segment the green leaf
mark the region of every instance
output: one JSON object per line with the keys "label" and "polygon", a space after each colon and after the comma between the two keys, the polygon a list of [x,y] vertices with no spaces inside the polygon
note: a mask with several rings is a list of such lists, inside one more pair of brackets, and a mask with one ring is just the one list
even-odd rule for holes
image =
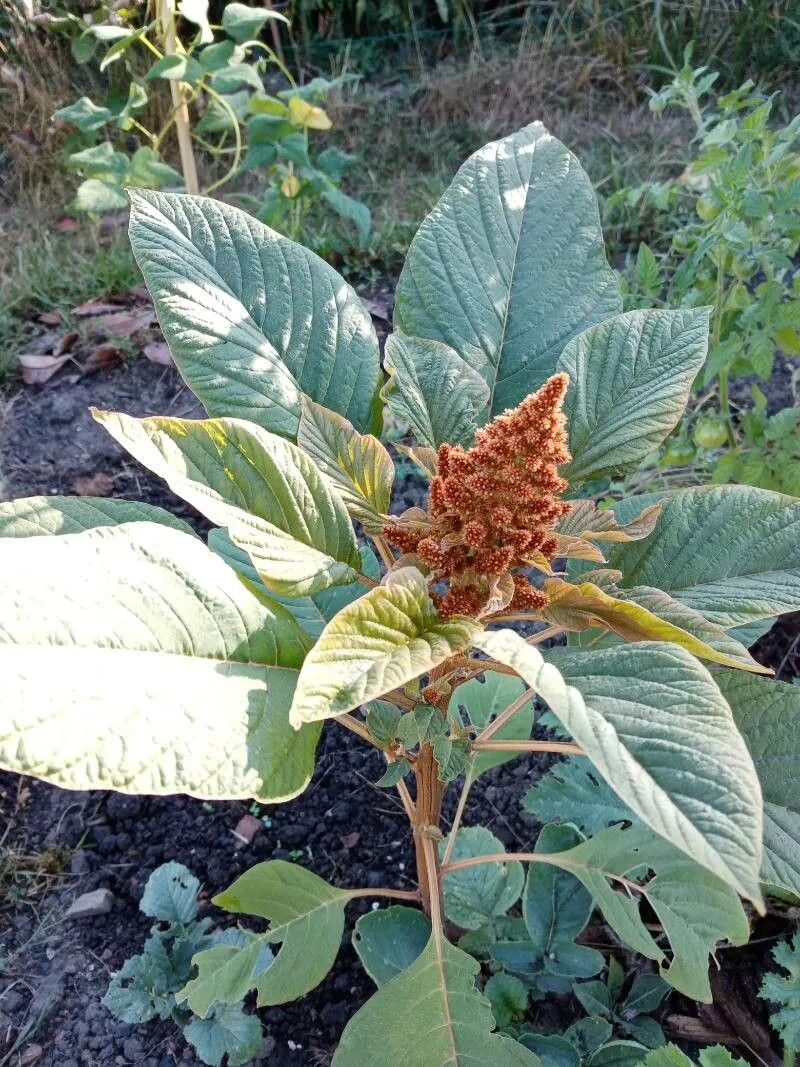
{"label": "green leaf", "polygon": [[386,523],[394,477],[394,464],[387,450],[375,436],[359,434],[348,420],[303,396],[297,441],[300,447],[332,483],[352,516],[360,521],[368,530],[379,532]]}
{"label": "green leaf", "polygon": [[371,701],[366,707],[367,711],[366,719],[368,728],[372,736],[380,745],[389,746],[397,736],[397,729],[401,714],[400,709],[393,704],[382,700]]}
{"label": "green leaf", "polygon": [[84,96],[71,105],[57,110],[54,114],[54,117],[72,124],[85,133],[92,132],[101,128],[112,118],[112,112],[108,108],[95,105],[88,97]]}
{"label": "green leaf", "polygon": [[[542,957],[556,956],[563,944],[573,942],[589,921],[593,907],[591,896],[575,877],[566,872],[545,864],[531,864],[528,871],[522,902],[523,917],[534,949]],[[583,839],[572,827],[550,824],[543,827],[536,841],[535,851],[548,853],[572,848]],[[598,971],[602,965],[602,960],[598,960]]]}
{"label": "green leaf", "polygon": [[575,996],[588,1015],[601,1017],[607,1019],[612,1018],[613,1002],[611,993],[605,983],[597,980],[583,983],[575,983],[572,988]]}
{"label": "green leaf", "polygon": [[168,483],[171,489],[220,526],[227,526],[231,539],[248,553],[264,585],[275,593],[301,596],[356,580],[361,562],[355,535],[343,503],[329,487],[316,467],[297,446],[254,425],[237,419],[190,420],[156,417],[139,420],[120,413],[91,411],[96,419],[136,458]]}
{"label": "green leaf", "polygon": [[[198,53],[198,60],[205,71],[213,73],[233,62],[240,62],[245,56],[245,51],[231,41],[227,40],[215,44],[210,43]],[[201,0],[204,4],[205,0]]]}
{"label": "green leaf", "polygon": [[586,480],[623,474],[636,468],[675,427],[687,404],[692,382],[705,360],[708,338],[708,309],[634,311],[609,319],[571,340],[558,360],[557,369],[569,373],[571,384],[563,407],[567,420],[572,461],[560,472],[572,484]]}
{"label": "green leaf", "polygon": [[425,578],[412,568],[403,568],[393,582],[376,588],[342,609],[328,625],[306,659],[298,682],[291,718],[295,726],[341,714],[379,697],[426,672],[454,654],[467,648],[480,628],[473,620],[458,616],[445,620],[439,619],[429,595]]}
{"label": "green leaf", "polygon": [[480,372],[491,389],[487,414],[494,415],[517,404],[551,375],[566,344],[581,331],[622,310],[617,278],[606,262],[596,199],[589,179],[572,154],[537,122],[507,137],[482,147],[461,167],[454,181],[418,231],[410,247],[396,292],[395,327],[404,333],[448,344],[475,370]]}
{"label": "green leaf", "polygon": [[535,1055],[503,1035],[492,1033],[494,1026],[489,1000],[475,988],[475,978],[480,969],[477,961],[445,940],[440,931],[434,930],[425,949],[412,965],[376,993],[352,1018],[345,1029],[333,1059],[333,1067],[361,1067],[372,1063],[403,1064],[407,1067],[465,1067],[469,1064],[490,1064],[494,1067],[540,1067]]}
{"label": "green leaf", "polygon": [[606,1044],[592,1054],[588,1061],[588,1067],[633,1067],[644,1060],[648,1052],[646,1047],[636,1041],[616,1040]]}
{"label": "green leaf", "polygon": [[166,510],[144,503],[112,498],[37,496],[0,503],[0,537],[23,537],[77,533],[103,526],[112,526],[139,521],[153,522],[192,534],[192,527]]}
{"label": "green leaf", "polygon": [[645,585],[662,589],[726,629],[800,608],[800,500],[755,487],[727,485],[683,489],[666,498],[654,532],[643,541],[610,547],[608,565],[623,571],[623,587]]}
{"label": "green leaf", "polygon": [[128,170],[129,158],[123,153],[115,151],[110,141],[104,141],[99,144],[71,154],[68,158],[68,163],[71,168],[88,177],[107,178],[120,183]]}
{"label": "green leaf", "polygon": [[411,966],[424,950],[431,936],[431,922],[420,910],[401,906],[392,906],[387,908],[369,912],[359,918],[355,925],[352,941],[363,967],[379,988]]}
{"label": "green leaf", "polygon": [[222,18],[223,29],[230,37],[239,42],[244,42],[251,38],[257,37],[262,27],[267,20],[278,20],[289,26],[289,21],[285,15],[273,10],[259,7],[252,7],[243,3],[231,2],[226,5],[223,11]]}
{"label": "green leaf", "polygon": [[[649,1051],[644,1061],[645,1067],[692,1067],[693,1062],[683,1051],[673,1044],[668,1044],[663,1047]],[[722,1046],[718,1045],[701,1049],[699,1055],[700,1067],[733,1067],[737,1065],[745,1066],[747,1061],[732,1057],[729,1051]]]}
{"label": "green leaf", "polygon": [[[444,910],[449,920],[466,929],[478,930],[498,916],[503,915],[518,901],[523,889],[525,875],[519,862],[503,862],[472,866],[446,875],[443,881]],[[451,862],[477,856],[504,852],[503,844],[486,828],[478,826],[459,829],[451,855]],[[446,845],[446,840],[439,848],[443,855]]]}
{"label": "green leaf", "polygon": [[528,1005],[529,991],[521,980],[512,975],[502,972],[493,975],[489,978],[484,988],[484,995],[488,997],[491,1005],[492,1013],[498,1027],[504,1028],[514,1021],[521,1019],[524,1015]]}
{"label": "green leaf", "polygon": [[489,398],[489,389],[485,381],[454,349],[443,343],[395,332],[386,339],[385,364],[390,376],[381,394],[390,412],[397,418],[409,424],[416,441],[434,449],[444,443],[460,444],[469,447],[474,443],[474,435]]}
{"label": "green leaf", "polygon": [[759,997],[777,1005],[778,1009],[770,1014],[770,1024],[777,1032],[786,1048],[794,1051],[800,1048],[800,938],[796,934],[792,942],[784,941],[775,946],[772,955],[775,963],[784,971],[788,972],[788,976],[771,972],[765,974],[759,993]]}
{"label": "green leaf", "polygon": [[163,79],[172,80],[193,84],[201,80],[205,73],[199,62],[190,56],[179,54],[167,54],[158,59],[149,69],[145,75],[145,80]]}
{"label": "green leaf", "polygon": [[124,210],[127,206],[127,197],[120,183],[115,181],[95,178],[89,178],[81,183],[70,206],[73,210],[97,215],[113,211]]}
{"label": "green leaf", "polygon": [[97,788],[159,794],[182,793],[209,798],[255,797],[270,803],[302,793],[311,777],[319,729],[292,731],[287,718],[299,666],[310,642],[284,608],[262,604],[246,590],[233,572],[195,537],[151,522],[133,522],[45,539],[27,536],[5,542],[0,557],[0,585],[4,592],[0,645],[3,685],[0,695],[0,765],[71,789]]}
{"label": "green leaf", "polygon": [[326,181],[321,191],[323,199],[342,217],[354,223],[358,233],[358,239],[362,248],[366,246],[372,224],[371,213],[367,204],[346,194]]}
{"label": "green leaf", "polygon": [[[519,679],[512,676],[487,672],[483,681],[475,678],[459,686],[453,691],[449,708],[450,717],[456,721],[460,720],[459,709],[463,709],[469,723],[480,731],[525,692],[525,687]],[[533,698],[493,735],[493,740],[526,740],[530,738],[534,718]],[[469,776],[472,780],[494,767],[516,759],[518,754],[511,752],[487,752],[474,753]]]}
{"label": "green leaf", "polygon": [[154,188],[169,185],[181,187],[185,184],[181,173],[159,159],[153,149],[148,146],[142,146],[133,155],[127,178],[127,184],[146,188],[150,187]]}
{"label": "green leaf", "polygon": [[612,1034],[612,1026],[604,1019],[595,1017],[580,1019],[567,1028],[564,1035],[582,1057],[590,1055],[609,1040]]}
{"label": "green leaf", "polygon": [[211,199],[142,191],[131,193],[131,243],[154,300],[164,334],[181,373],[211,414],[241,417],[291,438],[297,433],[301,392],[349,419],[360,433],[376,430],[379,418],[378,390],[381,380],[377,339],[372,322],[354,291],[333,268],[306,249],[271,230],[243,212]]}
{"label": "green leaf", "polygon": [[641,1014],[648,1014],[656,1010],[670,991],[669,987],[659,976],[651,974],[641,974],[636,976],[629,992],[619,1011],[627,1020]]}
{"label": "green leaf", "polygon": [[214,72],[211,81],[211,86],[214,91],[220,94],[230,94],[244,88],[250,88],[260,92],[263,88],[262,81],[254,67],[246,62],[228,64]]}
{"label": "green leaf", "polygon": [[[333,887],[313,873],[295,864],[278,859],[257,864],[242,875],[227,889],[213,898],[213,903],[227,911],[257,916],[269,920],[270,926],[264,934],[250,934],[246,946],[218,945],[195,956],[193,961],[199,974],[177,994],[178,1003],[185,1001],[193,1012],[203,1018],[214,1003],[237,1004],[252,989],[256,990],[259,1007],[286,1003],[304,995],[321,982],[332,966],[339,949],[344,927],[344,907],[354,892]],[[262,973],[255,973],[262,946],[282,942],[276,957]]]}
{"label": "green leaf", "polygon": [[[749,936],[749,924],[737,896],[723,881],[702,868],[644,826],[627,829],[613,826],[567,851],[542,854],[543,860],[572,873],[589,891],[609,924],[630,947],[659,963],[662,977],[682,993],[694,999],[711,1003],[711,993],[708,977],[708,955],[719,941],[726,939],[733,944],[743,944]],[[639,914],[637,891],[655,912],[662,926],[672,952],[672,961],[667,965],[664,953],[646,928]]]}
{"label": "green leaf", "polygon": [[718,677],[718,685],[729,704],[735,721],[747,744],[760,780],[764,801],[764,857],[761,877],[768,891],[783,891],[800,898],[800,686],[742,676],[732,672],[721,672]]}
{"label": "green leaf", "polygon": [[523,808],[538,819],[542,824],[563,820],[573,822],[588,834],[595,834],[611,823],[635,820],[633,812],[614,793],[602,777],[593,775],[593,768],[587,759],[574,757],[558,763],[536,781],[523,798]]}
{"label": "green leaf", "polygon": [[575,1048],[566,1037],[558,1034],[546,1035],[536,1033],[528,1029],[523,1029],[519,1037],[520,1042],[538,1056],[544,1067],[581,1067],[581,1058]]}
{"label": "green leaf", "polygon": [[551,650],[547,665],[536,649],[510,630],[485,633],[475,643],[487,654],[514,668],[540,695],[621,799],[651,828],[748,897],[760,903],[758,875],[761,859],[761,796],[755,769],[726,703],[707,670],[689,654],[675,645],[645,643],[595,651]]}
{"label": "green leaf", "polygon": [[384,774],[374,783],[376,787],[383,788],[392,788],[396,786],[402,778],[410,772],[411,766],[408,760],[404,759],[400,759],[389,764]]}
{"label": "green leaf", "polygon": [[197,918],[197,896],[200,890],[199,880],[181,863],[169,862],[158,867],[148,878],[139,907],[143,914],[161,921],[186,925]]}
{"label": "green leaf", "polygon": [[263,1042],[261,1022],[257,1016],[245,1014],[240,1005],[229,1004],[214,1009],[208,1019],[195,1019],[183,1028],[183,1035],[196,1051],[202,1062],[217,1067],[222,1063],[223,1057],[227,1055],[226,1064],[230,1067],[251,1063],[261,1049]]}
{"label": "green leaf", "polygon": [[[315,639],[320,636],[326,624],[346,605],[364,595],[370,587],[360,582],[330,588],[306,597],[284,596],[270,592],[264,585],[247,552],[233,543],[225,529],[212,529],[208,535],[208,546],[231,566],[252,592],[260,598],[264,596],[284,606],[308,635]],[[376,581],[380,578],[379,564],[371,550],[365,546],[359,550],[362,573]]]}

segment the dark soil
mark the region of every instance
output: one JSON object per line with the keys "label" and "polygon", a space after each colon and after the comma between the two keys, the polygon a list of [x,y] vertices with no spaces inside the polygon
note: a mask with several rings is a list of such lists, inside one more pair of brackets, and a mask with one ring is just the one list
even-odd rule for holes
{"label": "dark soil", "polygon": [[[47,856],[63,874],[35,875],[36,862],[23,861],[12,885],[20,900],[0,899],[0,976],[0,1063],[68,1067],[136,1064],[149,1067],[199,1063],[171,1022],[131,1026],[117,1022],[100,1003],[111,973],[141,948],[151,922],[137,910],[144,884],[152,870],[169,859],[185,863],[201,880],[206,900],[254,863],[267,858],[295,858],[326,879],[343,886],[413,886],[415,869],[404,815],[396,795],[373,786],[382,773],[380,757],[347,732],[330,726],[322,738],[315,777],[303,796],[283,806],[253,808],[265,825],[245,847],[231,833],[249,805],[239,802],[209,804],[182,796],[159,798],[64,791],[32,779],[0,773],[0,843],[20,856]],[[0,498],[71,492],[100,473],[113,494],[165,506],[203,530],[203,520],[132,461],[87,412],[90,405],[143,415],[201,416],[201,409],[174,370],[138,360],[78,380],[61,371],[46,387],[17,392],[6,411]],[[322,985],[297,1003],[262,1012],[266,1036],[259,1062],[275,1066],[327,1064],[347,1019],[373,991],[349,942],[353,921],[371,904],[360,900],[348,908],[348,925],[336,965]],[[532,756],[485,775],[472,790],[465,823],[483,823],[510,849],[531,848],[537,826],[518,804],[525,790],[549,760]],[[759,659],[781,668],[784,678],[797,671],[798,616],[792,616],[759,642]],[[63,915],[77,895],[102,886],[114,894],[112,913],[98,918],[68,921]],[[398,486],[403,507],[419,502],[418,483],[407,467]],[[445,819],[452,818],[456,790],[446,797]],[[204,913],[226,918],[205,903]],[[9,877],[0,892],[13,888]]]}

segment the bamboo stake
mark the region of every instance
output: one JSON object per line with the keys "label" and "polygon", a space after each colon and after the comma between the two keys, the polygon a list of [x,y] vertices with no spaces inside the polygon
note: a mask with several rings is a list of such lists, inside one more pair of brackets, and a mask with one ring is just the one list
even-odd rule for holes
{"label": "bamboo stake", "polygon": [[[194,195],[199,194],[199,183],[195,157],[191,137],[191,132],[188,108],[185,97],[185,83],[170,79],[170,87],[175,117],[175,124],[182,170],[187,192]],[[160,0],[160,17],[164,55],[177,55],[174,9],[173,0]]]}

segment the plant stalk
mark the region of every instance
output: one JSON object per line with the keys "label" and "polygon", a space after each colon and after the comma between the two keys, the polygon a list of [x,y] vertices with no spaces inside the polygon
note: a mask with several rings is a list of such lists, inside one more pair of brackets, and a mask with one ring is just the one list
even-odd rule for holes
{"label": "plant stalk", "polygon": [[569,742],[497,740],[498,741],[476,741],[473,745],[473,751],[527,752],[545,752],[575,755],[586,755],[585,751],[578,745]]}
{"label": "plant stalk", "polygon": [[[194,195],[199,194],[199,183],[195,157],[191,137],[191,132],[188,108],[184,95],[184,85],[175,80],[170,80],[170,85],[181,165],[187,192]],[[163,49],[165,55],[177,54],[174,8],[172,0],[160,0],[160,19]]]}
{"label": "plant stalk", "polygon": [[437,851],[434,838],[440,824],[443,783],[439,780],[437,767],[430,742],[421,746],[418,758],[414,766],[416,781],[416,805],[413,831],[418,882],[425,914],[432,918],[431,885],[438,885],[438,870]]}

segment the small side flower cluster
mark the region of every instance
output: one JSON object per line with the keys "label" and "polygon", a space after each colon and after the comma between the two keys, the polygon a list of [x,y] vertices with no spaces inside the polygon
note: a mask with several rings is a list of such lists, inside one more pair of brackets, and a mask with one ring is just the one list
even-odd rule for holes
{"label": "small side flower cluster", "polygon": [[[476,434],[476,445],[471,449],[443,444],[438,451],[438,473],[431,483],[426,524],[388,524],[383,531],[388,541],[404,553],[415,553],[430,569],[432,582],[448,582],[447,592],[435,599],[441,616],[480,615],[488,604],[499,576],[529,566],[532,561],[552,560],[558,544],[551,534],[558,519],[570,512],[572,506],[560,498],[568,483],[557,474],[557,466],[570,460],[562,405],[570,378],[558,372],[517,407],[495,418]],[[514,589],[507,611],[535,610],[548,603],[544,594],[533,586],[524,573],[512,573]]]}

